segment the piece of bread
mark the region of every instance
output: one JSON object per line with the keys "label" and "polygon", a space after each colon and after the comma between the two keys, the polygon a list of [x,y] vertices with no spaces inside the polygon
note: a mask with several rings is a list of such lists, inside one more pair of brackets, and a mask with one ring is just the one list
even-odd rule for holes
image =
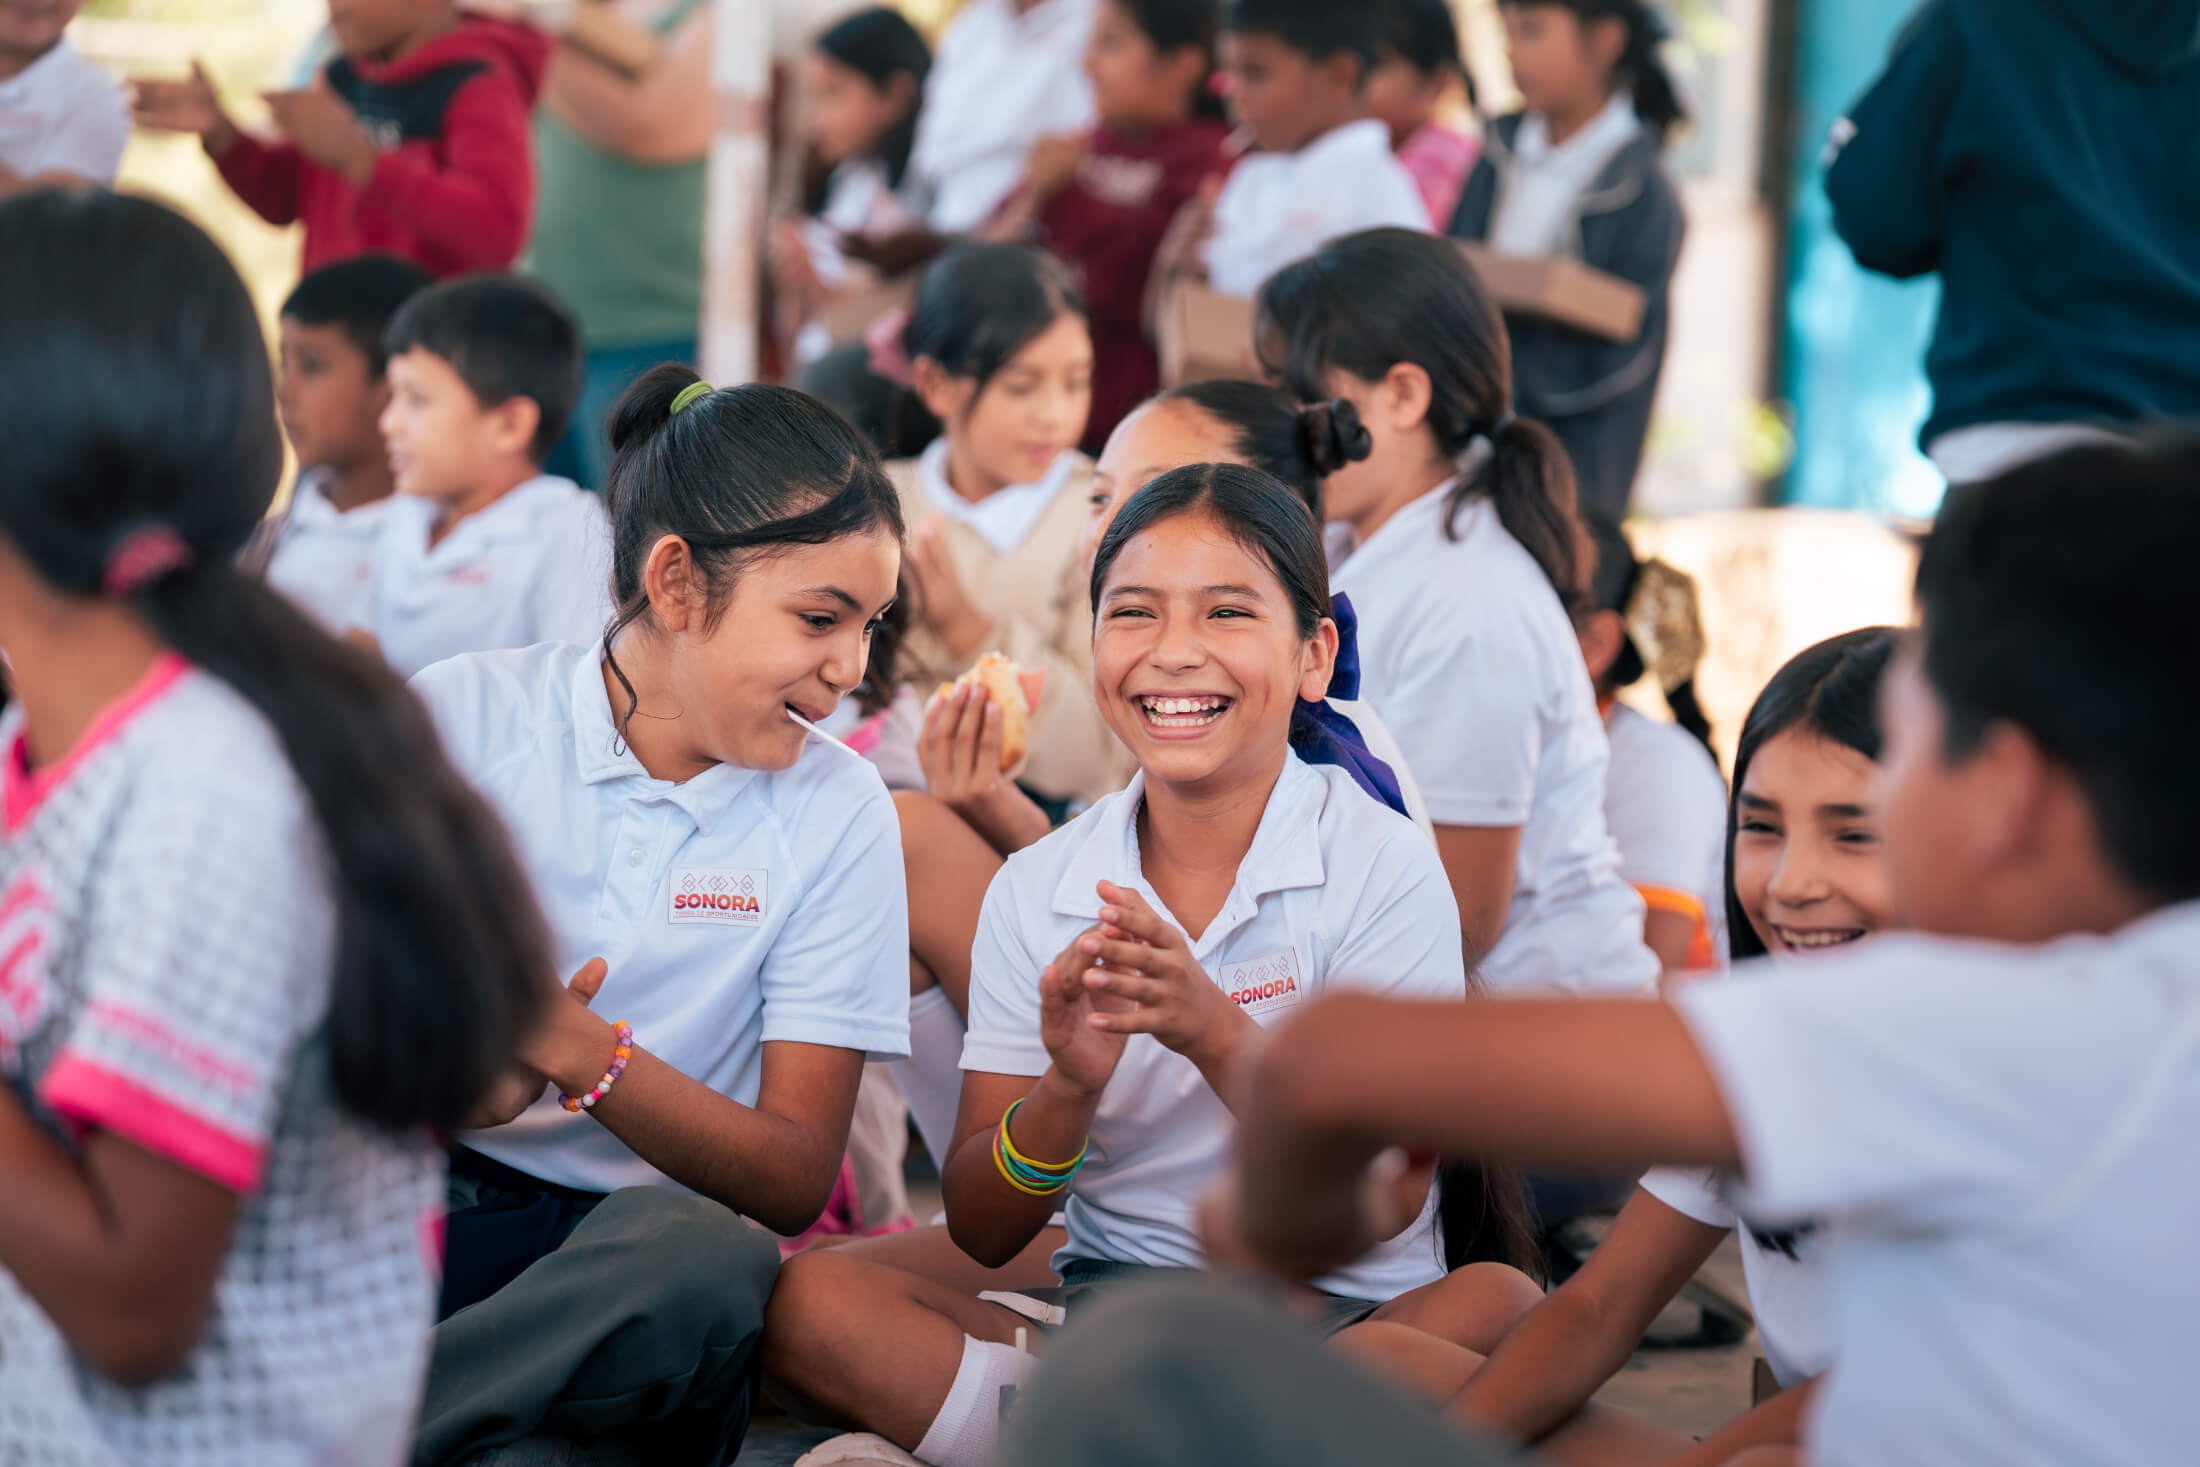
{"label": "piece of bread", "polygon": [[973,685],[982,686],[1002,711],[1001,771],[1012,777],[1021,767],[1029,753],[1029,721],[1031,709],[1015,662],[998,652],[987,652],[966,672],[951,683],[942,683],[935,696],[944,697],[961,687]]}

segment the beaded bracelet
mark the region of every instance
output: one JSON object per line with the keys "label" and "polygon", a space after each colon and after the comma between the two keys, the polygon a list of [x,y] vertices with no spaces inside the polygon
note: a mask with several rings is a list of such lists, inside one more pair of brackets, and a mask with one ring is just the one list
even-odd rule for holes
{"label": "beaded bracelet", "polygon": [[565,1109],[576,1114],[593,1107],[605,1096],[623,1073],[632,1055],[633,1029],[625,1020],[614,1024],[615,1047],[610,1066],[592,1090],[578,1098],[561,1092],[561,1103]]}
{"label": "beaded bracelet", "polygon": [[993,1152],[997,1167],[1003,1178],[1015,1189],[1033,1197],[1050,1197],[1062,1191],[1081,1169],[1089,1152],[1089,1139],[1069,1162],[1057,1164],[1036,1162],[1017,1150],[1009,1134],[1012,1118],[1023,1102],[1020,1098],[1007,1109],[997,1129]]}

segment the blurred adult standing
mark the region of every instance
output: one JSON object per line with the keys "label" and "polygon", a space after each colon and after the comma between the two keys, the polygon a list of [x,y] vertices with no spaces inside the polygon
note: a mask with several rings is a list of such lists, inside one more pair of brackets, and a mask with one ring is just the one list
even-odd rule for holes
{"label": "blurred adult standing", "polygon": [[709,0],[601,0],[616,14],[656,38],[655,54],[638,74],[629,76],[569,44],[559,45],[549,67],[533,127],[540,193],[525,267],[567,303],[579,321],[588,351],[585,381],[571,427],[546,468],[599,491],[605,487],[609,457],[603,426],[611,404],[633,379],[660,361],[694,362],[701,309],[705,165],[714,127]]}
{"label": "blurred adult standing", "polygon": [[2200,0],[1927,0],[1899,38],[1885,72],[1836,128],[1826,184],[1835,226],[1864,268],[1902,278],[1938,272],[1944,289],[1926,366],[1934,401],[1921,443],[1952,484],[1990,478],[2010,466],[2141,419],[2200,417],[2200,155],[2192,146],[2200,116]]}

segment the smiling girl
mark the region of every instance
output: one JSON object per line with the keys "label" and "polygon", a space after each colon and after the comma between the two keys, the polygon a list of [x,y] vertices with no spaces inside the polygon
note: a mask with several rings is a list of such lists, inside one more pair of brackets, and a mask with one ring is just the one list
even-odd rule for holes
{"label": "smiling girl", "polygon": [[453,758],[504,816],[550,920],[560,969],[577,975],[511,1079],[503,1106],[461,1137],[452,1160],[450,1258],[415,1459],[440,1462],[528,1434],[628,1435],[663,1460],[720,1460],[746,1420],[747,1368],[779,1254],[772,1237],[742,1219],[791,1235],[814,1222],[839,1171],[864,1056],[906,1053],[906,907],[892,803],[873,769],[801,725],[825,716],[862,678],[874,628],[895,593],[902,525],[894,492],[851,429],[811,398],[765,385],[714,392],[682,366],[645,374],[613,414],[614,623],[604,644],[545,646],[452,659],[417,679]]}
{"label": "smiling girl", "polygon": [[[931,1154],[944,1156],[956,1113],[972,945],[984,892],[1005,856],[1042,838],[1050,828],[1046,815],[1016,784],[999,775],[1000,715],[980,688],[963,688],[927,706],[919,749],[928,788],[896,793],[912,881],[912,1058],[896,1070],[914,1118]],[[1366,436],[1348,407],[1332,403],[1303,408],[1274,387],[1248,381],[1213,379],[1183,385],[1138,407],[1117,427],[1095,467],[1078,558],[1089,568],[1113,519],[1139,488],[1172,469],[1203,463],[1238,463],[1257,469],[1283,483],[1318,519],[1322,475],[1364,453]],[[1399,808],[1425,827],[1426,813],[1395,743],[1367,705],[1339,696],[1348,686],[1356,689],[1357,646],[1340,611],[1339,673],[1333,674],[1325,704],[1351,720],[1361,740],[1396,784]]]}
{"label": "smiling girl", "polygon": [[1058,804],[1095,799],[1127,779],[1129,763],[1094,707],[1089,689],[1089,621],[1079,549],[1092,463],[1076,450],[1091,404],[1094,352],[1083,299],[1061,263],[1024,245],[986,244],[958,247],[928,271],[902,338],[916,395],[936,435],[917,458],[888,464],[910,527],[911,634],[905,648],[908,674],[923,690],[959,675],[990,649],[1045,677],[1030,723],[1030,756],[1020,776],[1036,793]]}
{"label": "smiling girl", "polygon": [[[1423,1339],[1393,1340],[1393,1359],[1413,1358],[1415,1378],[1460,1421],[1511,1439],[1532,1442],[1553,1462],[1716,1464],[1750,1446],[1794,1441],[1811,1382],[1831,1365],[1832,1324],[1823,1268],[1827,1239],[1806,1226],[1777,1234],[1741,1229],[1741,1253],[1760,1340],[1776,1380],[1786,1391],[1692,1450],[1686,1440],[1641,1420],[1589,1407],[1590,1398],[1627,1360],[1658,1314],[1739,1223],[1713,1175],[1702,1169],[1656,1168],[1647,1173],[1585,1265],[1511,1329],[1485,1363]],[[1880,848],[1877,808],[1880,686],[1898,638],[1889,628],[1864,628],[1815,645],[1785,664],[1756,699],[1740,738],[1729,826],[1733,853],[1727,892],[1734,959],[1771,954],[1797,959],[1892,926],[1890,879]]]}
{"label": "smiling girl", "polygon": [[[1129,1274],[1203,1265],[1194,1216],[1201,1193],[1229,1155],[1234,1070],[1264,1028],[1323,990],[1350,987],[1460,999],[1467,992],[1449,889],[1429,841],[1337,764],[1307,763],[1294,749],[1294,725],[1328,686],[1338,646],[1315,523],[1281,483],[1241,466],[1206,464],[1168,471],[1129,498],[1100,542],[1092,567],[1094,692],[1109,726],[1137,756],[1139,775],[1074,822],[1010,857],[988,894],[974,949],[961,1111],[942,1177],[950,1231],[981,1264],[1013,1259],[1066,1203],[1067,1241],[1054,1260],[1064,1288],[977,1297],[930,1279],[828,1251],[793,1259],[774,1295],[766,1333],[766,1368],[809,1416],[861,1425],[943,1467],[988,1461],[1001,1387],[1015,1384],[1017,1330],[1059,1323],[1098,1287]],[[1432,1326],[1443,1309],[1419,1289],[1443,1279],[1426,1166],[1407,1169],[1382,1193],[1388,1240],[1306,1299],[1308,1316],[1332,1333],[1372,1316]],[[1517,1273],[1478,1264],[1533,1292]]]}

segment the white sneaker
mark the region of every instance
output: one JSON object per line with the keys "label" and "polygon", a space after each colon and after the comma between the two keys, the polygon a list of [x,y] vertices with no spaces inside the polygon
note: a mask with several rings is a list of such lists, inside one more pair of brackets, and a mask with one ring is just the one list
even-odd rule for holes
{"label": "white sneaker", "polygon": [[820,1444],[798,1460],[794,1467],[868,1467],[872,1463],[882,1467],[925,1467],[918,1458],[882,1437],[867,1433],[851,1433],[832,1438]]}

